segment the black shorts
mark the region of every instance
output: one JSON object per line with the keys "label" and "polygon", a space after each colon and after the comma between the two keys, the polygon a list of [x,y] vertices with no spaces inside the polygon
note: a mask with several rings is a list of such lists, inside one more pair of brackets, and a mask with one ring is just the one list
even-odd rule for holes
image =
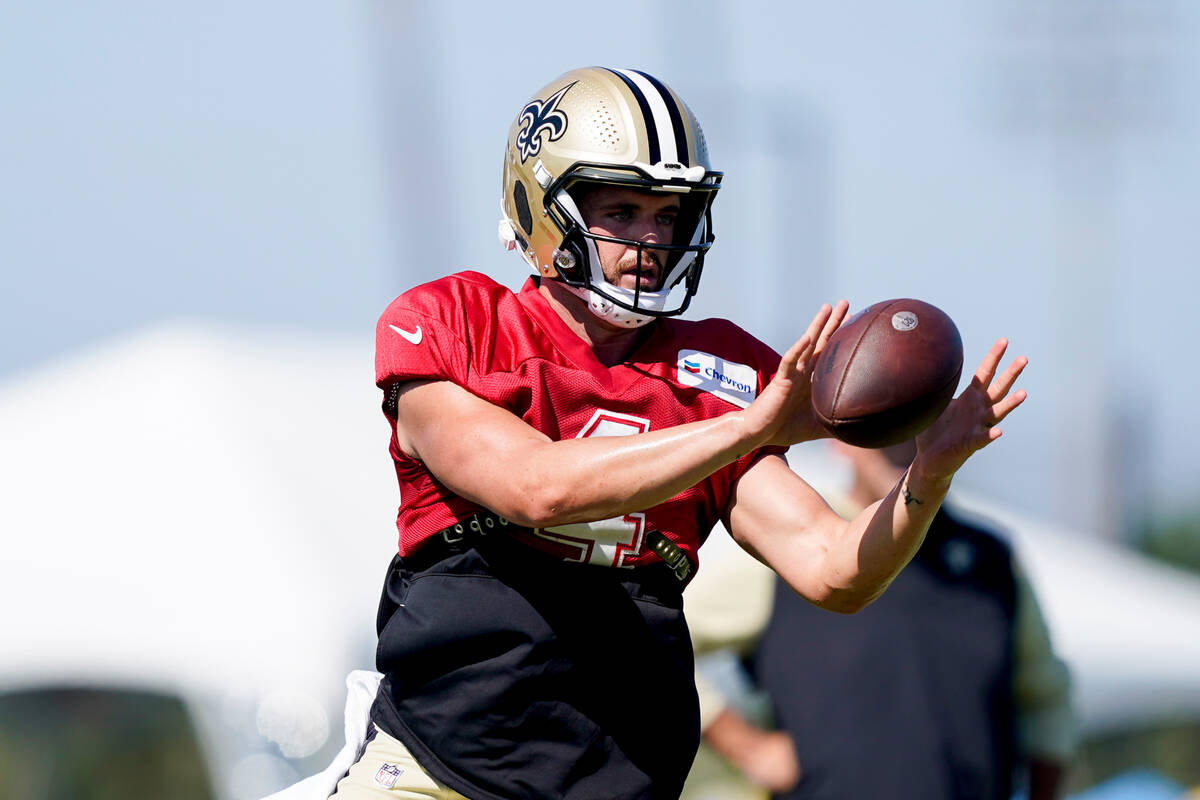
{"label": "black shorts", "polygon": [[678,798],[699,742],[699,715],[691,645],[682,609],[681,583],[665,566],[621,569],[564,563],[496,535],[455,553],[392,560],[380,604],[377,668],[386,675],[372,709],[373,722],[404,743],[429,773],[468,797],[530,800],[534,798]]}

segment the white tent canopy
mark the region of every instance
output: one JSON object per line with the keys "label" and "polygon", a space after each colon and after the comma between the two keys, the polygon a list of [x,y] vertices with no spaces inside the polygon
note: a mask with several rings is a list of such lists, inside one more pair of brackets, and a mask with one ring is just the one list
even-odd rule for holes
{"label": "white tent canopy", "polygon": [[[336,732],[347,670],[372,666],[374,610],[385,566],[394,550],[396,492],[372,369],[371,344],[173,326],[146,331],[0,385],[0,484],[5,487],[0,519],[5,541],[1,568],[0,691],[47,685],[123,686],[165,690],[190,699],[207,718],[218,719],[239,702],[257,708],[259,728],[296,756],[324,738],[318,722],[296,716],[309,705]],[[1117,725],[1170,712],[1200,714],[1200,580],[1089,539],[970,502],[1006,525],[1041,597],[1060,651],[1073,667],[1085,726]],[[208,732],[211,746],[223,755],[223,781],[246,744]],[[794,462],[801,473],[827,483],[835,477],[823,461],[802,453]]]}
{"label": "white tent canopy", "polygon": [[1120,548],[1078,531],[1067,531],[969,498],[970,506],[1004,525],[1038,595],[1056,646],[1073,669],[1076,703],[1084,729],[1092,731],[1163,719],[1200,717],[1200,577]]}
{"label": "white tent canopy", "polygon": [[235,768],[240,739],[214,733],[242,705],[289,755],[304,755],[322,745],[327,727],[339,732],[344,675],[352,667],[371,666],[374,611],[385,566],[394,550],[395,488],[387,454],[387,429],[373,384],[370,342],[355,346],[169,327],[126,339],[0,386],[0,485],[6,487],[0,517],[4,537],[0,601],[6,610],[0,623],[0,689],[61,685],[138,687],[177,694],[213,723],[202,734],[223,759],[222,774]]}

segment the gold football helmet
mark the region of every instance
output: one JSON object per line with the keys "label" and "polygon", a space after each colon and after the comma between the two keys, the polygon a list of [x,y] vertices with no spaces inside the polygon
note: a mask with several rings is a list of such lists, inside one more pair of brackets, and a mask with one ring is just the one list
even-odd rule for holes
{"label": "gold football helmet", "polygon": [[[682,314],[698,287],[704,256],[713,241],[711,206],[723,175],[711,170],[705,140],[698,121],[682,100],[667,86],[645,72],[591,67],[570,71],[543,88],[522,108],[509,132],[504,165],[500,238],[508,249],[518,249],[536,274],[563,282],[587,301],[593,313],[617,324],[637,327],[656,317]],[[674,243],[653,244],[591,234],[577,207],[579,192],[599,184],[678,193],[681,209],[676,221]],[[656,290],[626,289],[605,281],[595,243],[598,239],[639,247],[638,264],[644,250],[656,250],[665,271]]]}

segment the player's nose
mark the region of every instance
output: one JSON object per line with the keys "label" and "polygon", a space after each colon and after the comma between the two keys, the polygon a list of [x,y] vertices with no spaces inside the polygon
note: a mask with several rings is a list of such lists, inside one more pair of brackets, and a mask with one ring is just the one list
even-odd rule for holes
{"label": "player's nose", "polygon": [[668,237],[668,233],[660,222],[657,214],[648,213],[637,216],[631,238],[644,243],[653,244],[663,243]]}
{"label": "player's nose", "polygon": [[661,242],[662,236],[662,232],[655,226],[641,226],[635,233],[633,238],[637,241],[648,244],[656,244]]}

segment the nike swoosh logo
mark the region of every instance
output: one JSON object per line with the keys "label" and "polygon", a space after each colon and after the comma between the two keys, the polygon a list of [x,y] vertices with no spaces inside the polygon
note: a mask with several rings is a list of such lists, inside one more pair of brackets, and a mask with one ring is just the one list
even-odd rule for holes
{"label": "nike swoosh logo", "polygon": [[391,329],[413,345],[418,345],[422,342],[423,335],[421,327],[418,325],[414,331],[410,332],[394,325],[388,325]]}

